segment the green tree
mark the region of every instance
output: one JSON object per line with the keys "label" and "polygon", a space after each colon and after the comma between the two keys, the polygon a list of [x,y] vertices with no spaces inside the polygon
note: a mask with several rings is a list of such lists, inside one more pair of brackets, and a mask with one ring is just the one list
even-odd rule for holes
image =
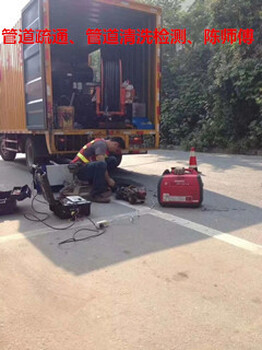
{"label": "green tree", "polygon": [[260,136],[262,129],[262,119],[261,115],[262,109],[261,101],[262,83],[262,66],[261,59],[262,55],[261,38],[261,21],[262,9],[261,2],[257,0],[248,1],[240,0],[217,0],[212,3],[210,10],[210,26],[218,29],[229,28],[246,29],[251,27],[254,31],[254,41],[251,45],[235,43],[235,44],[216,45],[213,49],[213,57],[209,67],[209,75],[210,83],[209,88],[211,96],[208,102],[208,108],[213,117],[215,126],[220,125],[224,126],[215,130],[216,137],[220,140],[224,138],[224,145],[229,147],[233,146],[234,150],[244,151],[249,148],[262,146],[262,140]]}
{"label": "green tree", "polygon": [[[181,47],[174,45],[162,45],[162,73],[163,77],[162,92],[162,120],[161,125],[162,139],[165,143],[182,144],[186,147],[193,145],[202,150],[218,147],[230,148],[235,151],[244,151],[250,148],[262,147],[262,46],[261,42],[262,32],[262,11],[261,0],[196,0],[186,13],[181,8],[182,1],[160,0],[153,0],[149,2],[163,8],[163,26],[169,30],[173,28],[181,29],[186,28],[188,38],[192,41],[191,45],[187,43]],[[204,45],[204,31],[213,28],[220,30],[227,28],[245,29],[250,28],[254,30],[254,41],[251,45],[235,43],[219,43],[215,45],[210,44]]]}

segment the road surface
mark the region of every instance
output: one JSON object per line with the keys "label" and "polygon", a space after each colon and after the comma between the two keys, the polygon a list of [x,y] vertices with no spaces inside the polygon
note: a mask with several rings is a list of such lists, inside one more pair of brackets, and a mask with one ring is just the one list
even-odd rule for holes
{"label": "road surface", "polygon": [[[59,242],[70,237],[78,227],[91,227],[87,219],[77,222],[74,229],[63,231],[54,231],[38,223],[27,221],[22,214],[30,213],[30,199],[19,203],[19,211],[15,215],[0,217],[0,349],[7,350],[68,350],[105,350],[161,349],[170,350],[212,350],[217,349],[262,350],[262,180],[261,176],[262,164],[261,157],[211,154],[198,154],[198,165],[203,174],[204,190],[204,201],[201,208],[191,209],[160,208],[155,197],[159,177],[165,169],[175,165],[184,166],[188,161],[188,153],[183,152],[158,150],[145,155],[124,157],[119,175],[145,185],[148,192],[147,203],[143,206],[131,206],[125,202],[113,201],[109,204],[93,204],[91,218],[96,221],[106,218],[112,222],[104,235],[91,240],[59,246]],[[6,189],[32,182],[31,175],[26,172],[25,160],[21,157],[11,164],[0,160],[0,189]],[[47,222],[60,227],[68,225],[68,221],[62,222],[51,215]],[[45,204],[37,203],[39,211],[49,211]]]}

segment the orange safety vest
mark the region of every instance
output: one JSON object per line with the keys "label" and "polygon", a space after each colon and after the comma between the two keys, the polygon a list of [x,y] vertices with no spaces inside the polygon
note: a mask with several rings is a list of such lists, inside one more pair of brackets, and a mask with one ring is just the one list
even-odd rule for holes
{"label": "orange safety vest", "polygon": [[[86,158],[84,154],[85,150],[89,148],[91,145],[97,141],[103,140],[101,138],[97,138],[88,143],[84,146],[82,148],[77,154],[75,158],[73,159],[71,163],[76,163],[80,161],[86,164],[93,161],[96,161],[96,156],[92,156],[88,158]],[[108,157],[109,153],[107,150],[105,157]]]}

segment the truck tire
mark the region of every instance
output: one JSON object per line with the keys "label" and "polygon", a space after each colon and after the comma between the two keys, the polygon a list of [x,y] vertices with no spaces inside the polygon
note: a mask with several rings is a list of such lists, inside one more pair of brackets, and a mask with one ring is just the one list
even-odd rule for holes
{"label": "truck tire", "polygon": [[29,171],[32,171],[32,166],[37,163],[36,151],[33,139],[30,137],[29,136],[26,140],[25,145],[26,165]]}
{"label": "truck tire", "polygon": [[6,161],[14,161],[14,160],[16,156],[16,152],[14,152],[7,150],[4,149],[5,142],[3,141],[5,141],[4,137],[1,137],[0,140],[0,154],[3,160]]}
{"label": "truck tire", "polygon": [[38,164],[40,163],[45,164],[49,162],[50,156],[48,152],[45,137],[38,135],[36,136],[30,136],[26,138],[24,146],[24,151],[26,155],[26,164],[29,171],[32,171],[32,168],[33,164]]}

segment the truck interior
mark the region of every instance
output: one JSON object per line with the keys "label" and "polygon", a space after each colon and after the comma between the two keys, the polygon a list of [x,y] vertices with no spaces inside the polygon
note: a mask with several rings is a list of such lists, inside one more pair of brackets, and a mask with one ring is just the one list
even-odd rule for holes
{"label": "truck interior", "polygon": [[148,13],[127,8],[88,0],[73,2],[69,0],[50,0],[50,29],[66,28],[68,33],[68,39],[74,42],[66,45],[51,45],[52,82],[55,117],[55,125],[57,129],[62,128],[61,121],[61,115],[67,114],[69,126],[76,129],[97,129],[101,128],[116,129],[136,128],[141,129],[154,129],[155,111],[155,45],[146,43],[132,45],[123,43],[118,45],[103,43],[105,36],[101,36],[102,44],[88,44],[86,33],[87,29],[101,29],[103,34],[103,29],[121,29],[146,29],[153,30],[156,26],[156,17],[154,13]]}

